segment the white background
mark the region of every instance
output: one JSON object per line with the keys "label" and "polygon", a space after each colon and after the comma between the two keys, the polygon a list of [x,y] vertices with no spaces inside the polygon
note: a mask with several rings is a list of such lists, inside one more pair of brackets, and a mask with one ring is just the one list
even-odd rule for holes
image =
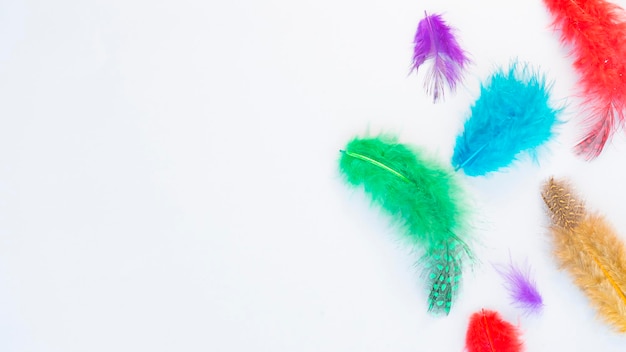
{"label": "white background", "polygon": [[[528,351],[624,351],[626,340],[597,320],[585,297],[555,265],[546,228],[548,223],[539,193],[540,184],[550,175],[569,177],[593,209],[603,211],[626,240],[626,218],[623,213],[626,137],[620,132],[599,159],[588,163],[573,155],[571,147],[580,131],[573,63],[550,25],[550,18],[541,1],[451,0],[414,1],[283,0],[263,1],[32,1],[2,0],[0,8],[0,351],[462,351],[469,315],[482,308],[495,309],[521,329]],[[557,137],[541,150],[538,164],[525,159],[505,171],[479,178],[462,177],[477,206],[473,232],[478,262],[467,276],[458,302],[448,317],[440,318],[426,314],[426,292],[413,265],[416,257],[400,244],[385,214],[372,207],[363,192],[345,187],[337,171],[338,152],[353,135],[397,133],[401,141],[423,147],[447,163],[457,136],[483,81],[495,67],[508,64],[514,57],[538,66],[553,83],[554,106],[566,105]],[[423,75],[409,75],[414,31],[425,11],[443,13],[474,62],[457,92],[435,106],[423,91]],[[546,307],[540,316],[530,317],[513,307],[492,266],[510,258],[531,264]]]}

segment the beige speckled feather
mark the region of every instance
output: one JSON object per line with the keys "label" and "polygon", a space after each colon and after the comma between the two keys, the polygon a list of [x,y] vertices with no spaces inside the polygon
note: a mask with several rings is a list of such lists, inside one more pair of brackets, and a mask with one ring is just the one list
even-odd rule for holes
{"label": "beige speckled feather", "polygon": [[566,182],[551,179],[545,184],[542,195],[552,219],[551,231],[554,242],[554,255],[561,268],[567,270],[574,282],[587,296],[601,318],[620,332],[626,332],[626,255],[624,245],[618,236],[602,216],[588,213],[582,202],[575,197]]}

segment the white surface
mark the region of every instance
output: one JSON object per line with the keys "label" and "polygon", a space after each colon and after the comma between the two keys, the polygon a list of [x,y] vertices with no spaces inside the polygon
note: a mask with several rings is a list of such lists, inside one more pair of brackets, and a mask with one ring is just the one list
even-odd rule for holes
{"label": "white surface", "polygon": [[[474,235],[483,244],[476,251],[481,261],[468,276],[457,304],[447,318],[434,318],[425,312],[426,294],[412,265],[415,258],[399,245],[385,215],[370,207],[365,195],[344,186],[337,173],[338,150],[356,133],[396,132],[404,142],[420,145],[449,161],[455,137],[477,95],[480,81],[495,67],[516,58],[540,66],[554,84],[553,96],[557,104],[571,103],[562,118],[576,119],[575,75],[540,0],[528,1],[231,1],[4,1],[0,6],[0,351],[462,351],[469,314],[483,307],[493,309],[521,327],[528,351],[626,351],[626,340],[597,320],[586,299],[552,262],[539,186],[548,175],[569,176],[591,205],[605,213],[621,234],[626,237],[626,219],[623,215],[626,138],[621,132],[598,160],[588,164],[573,156],[570,147],[580,126],[574,120],[561,126],[559,135],[541,156],[539,165],[526,161],[492,177],[465,179],[479,210]],[[424,11],[443,13],[474,60],[463,86],[443,103],[433,105],[422,89],[423,76],[408,75],[414,30]],[[510,253],[515,260],[529,259],[547,307],[540,317],[528,318],[511,306],[492,264],[507,260]]]}

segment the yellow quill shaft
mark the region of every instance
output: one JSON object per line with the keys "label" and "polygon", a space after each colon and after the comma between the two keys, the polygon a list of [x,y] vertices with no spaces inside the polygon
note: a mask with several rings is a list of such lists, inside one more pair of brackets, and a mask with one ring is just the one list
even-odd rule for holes
{"label": "yellow quill shaft", "polygon": [[582,201],[576,198],[568,184],[551,178],[545,185],[542,192],[542,196],[552,220],[551,232],[554,244],[554,256],[560,267],[568,272],[577,286],[584,292],[603,320],[621,332],[626,332],[626,255],[624,245],[616,233],[602,216],[587,212]]}

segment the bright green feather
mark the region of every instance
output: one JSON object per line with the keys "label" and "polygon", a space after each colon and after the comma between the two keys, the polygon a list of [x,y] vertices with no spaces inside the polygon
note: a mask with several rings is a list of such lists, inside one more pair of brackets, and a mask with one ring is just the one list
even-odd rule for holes
{"label": "bright green feather", "polygon": [[431,292],[429,296],[429,310],[448,313],[461,277],[463,256],[470,255],[466,245],[458,234],[465,234],[465,211],[463,205],[463,192],[456,180],[454,172],[433,160],[428,159],[420,152],[397,142],[394,138],[381,136],[374,138],[356,138],[348,143],[340,158],[340,169],[349,184],[356,186],[362,186],[372,199],[392,216],[401,227],[405,239],[411,244],[421,247],[425,254],[421,261],[425,267]]}

